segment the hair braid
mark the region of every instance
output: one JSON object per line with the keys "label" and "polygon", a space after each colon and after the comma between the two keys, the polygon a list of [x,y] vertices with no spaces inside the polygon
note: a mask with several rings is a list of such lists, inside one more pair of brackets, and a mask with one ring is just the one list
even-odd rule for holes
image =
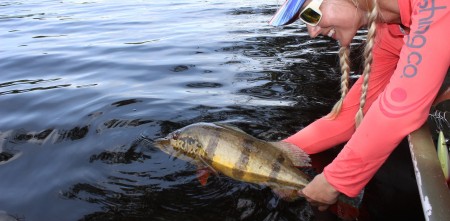
{"label": "hair braid", "polygon": [[368,23],[369,24],[366,45],[363,53],[365,58],[364,64],[363,81],[361,91],[360,104],[359,109],[355,117],[356,127],[358,127],[361,122],[363,118],[363,107],[365,106],[368,88],[369,79],[369,75],[371,71],[371,64],[373,60],[372,50],[374,46],[375,41],[376,29],[376,20],[378,16],[378,7],[375,0],[374,1],[374,6],[370,13],[369,12]]}
{"label": "hair braid", "polygon": [[339,100],[334,106],[332,110],[327,116],[331,119],[332,119],[336,118],[340,111],[342,107],[343,101],[348,92],[349,85],[350,65],[350,58],[349,60],[350,51],[349,47],[341,47],[339,51],[340,62],[341,72],[341,96]]}

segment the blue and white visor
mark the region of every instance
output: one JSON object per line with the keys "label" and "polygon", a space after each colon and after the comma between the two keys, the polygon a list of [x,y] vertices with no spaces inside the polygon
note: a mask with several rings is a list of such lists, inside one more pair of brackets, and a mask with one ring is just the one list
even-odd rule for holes
{"label": "blue and white visor", "polygon": [[305,2],[307,0],[286,0],[284,4],[278,9],[276,13],[273,17],[269,22],[270,25],[275,26],[287,25],[297,20],[298,14],[301,8]]}

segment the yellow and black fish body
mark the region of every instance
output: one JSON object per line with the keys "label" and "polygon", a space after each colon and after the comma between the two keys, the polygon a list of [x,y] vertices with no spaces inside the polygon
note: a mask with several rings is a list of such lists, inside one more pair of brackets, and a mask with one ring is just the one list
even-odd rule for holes
{"label": "yellow and black fish body", "polygon": [[253,183],[267,185],[275,189],[290,189],[297,190],[301,189],[309,183],[307,176],[295,167],[309,166],[309,157],[299,148],[291,144],[285,143],[274,143],[261,140],[250,135],[237,128],[221,124],[207,123],[197,123],[185,127],[178,130],[161,139],[155,140],[155,145],[164,151],[172,155],[179,156],[181,154],[197,161],[205,164],[211,169],[224,174],[237,180]]}

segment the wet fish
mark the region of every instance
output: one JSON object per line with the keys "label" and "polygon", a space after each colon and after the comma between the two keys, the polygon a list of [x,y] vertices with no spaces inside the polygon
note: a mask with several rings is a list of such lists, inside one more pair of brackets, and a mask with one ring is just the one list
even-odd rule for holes
{"label": "wet fish", "polygon": [[[248,134],[237,128],[228,125],[209,123],[196,123],[172,132],[164,138],[155,140],[155,145],[169,154],[183,158],[185,155],[193,160],[201,169],[206,168],[216,173],[220,173],[240,181],[266,185],[276,190],[297,190],[301,189],[307,185],[309,181],[307,176],[295,167],[301,167],[310,166],[310,160],[307,154],[303,152],[300,148],[288,143],[273,143],[264,141],[256,138]],[[208,177],[208,173],[203,172],[200,180],[204,185]]]}
{"label": "wet fish", "polygon": [[[296,167],[306,167],[310,166],[310,159],[308,155],[295,145],[283,142],[268,142],[254,137],[235,127],[227,125],[215,123],[195,123],[175,131],[162,138],[155,140],[154,145],[169,154],[184,160],[190,161],[197,165],[199,169],[199,181],[205,185],[211,171],[216,174],[221,173],[234,179],[241,181],[269,186],[280,196],[287,200],[293,200],[300,197],[296,192],[305,187],[310,181],[309,177]],[[362,202],[363,191],[357,198],[349,198],[342,194],[338,199],[337,208],[335,207],[338,216],[346,218],[356,218],[358,215],[358,208]]]}

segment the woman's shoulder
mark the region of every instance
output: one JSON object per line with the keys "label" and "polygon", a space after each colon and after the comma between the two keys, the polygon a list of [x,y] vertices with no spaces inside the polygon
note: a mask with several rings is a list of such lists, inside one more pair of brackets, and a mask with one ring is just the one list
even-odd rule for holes
{"label": "woman's shoulder", "polygon": [[437,16],[450,13],[450,1],[446,0],[398,0],[399,11],[400,13],[402,25],[409,28],[414,20],[418,20],[423,24],[428,24],[432,22],[435,18]]}
{"label": "woman's shoulder", "polygon": [[377,38],[376,42],[377,46],[376,48],[382,49],[382,51],[398,56],[402,47],[404,44],[403,38],[405,34],[403,29],[402,28],[399,24],[379,23],[377,26]]}

